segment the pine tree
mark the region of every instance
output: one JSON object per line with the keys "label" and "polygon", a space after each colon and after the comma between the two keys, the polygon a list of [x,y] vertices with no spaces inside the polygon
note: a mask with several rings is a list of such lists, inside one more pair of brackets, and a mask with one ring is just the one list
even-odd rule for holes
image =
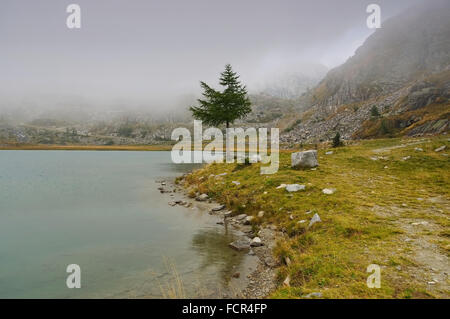
{"label": "pine tree", "polygon": [[198,100],[200,105],[191,107],[190,108],[194,118],[201,120],[206,124],[212,126],[218,126],[225,123],[227,128],[236,120],[244,117],[251,112],[251,103],[247,95],[246,87],[239,82],[239,77],[232,69],[231,64],[226,64],[224,73],[222,72],[219,80],[220,85],[226,88],[221,92],[212,88],[204,82],[200,82],[203,90],[203,98]]}
{"label": "pine tree", "polygon": [[341,146],[342,144],[342,142],[340,138],[340,134],[338,131],[332,141],[332,147],[336,148],[337,147]]}

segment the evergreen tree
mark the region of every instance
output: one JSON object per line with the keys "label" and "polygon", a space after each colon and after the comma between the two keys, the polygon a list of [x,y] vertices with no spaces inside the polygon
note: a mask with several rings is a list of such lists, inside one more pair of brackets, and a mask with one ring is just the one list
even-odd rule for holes
{"label": "evergreen tree", "polygon": [[227,64],[225,67],[225,71],[221,73],[220,84],[226,88],[221,92],[212,88],[204,82],[200,82],[203,90],[203,98],[198,100],[200,105],[191,107],[190,108],[194,118],[202,121],[206,124],[212,126],[218,126],[225,123],[227,128],[236,120],[244,117],[251,112],[251,103],[247,95],[246,87],[239,82],[239,77],[232,69],[231,65]]}
{"label": "evergreen tree", "polygon": [[371,113],[372,117],[379,117],[380,115],[380,114],[377,107],[374,104],[371,109]]}
{"label": "evergreen tree", "polygon": [[338,131],[332,141],[332,147],[336,148],[337,147],[341,146],[342,144],[342,142],[340,138],[340,134]]}

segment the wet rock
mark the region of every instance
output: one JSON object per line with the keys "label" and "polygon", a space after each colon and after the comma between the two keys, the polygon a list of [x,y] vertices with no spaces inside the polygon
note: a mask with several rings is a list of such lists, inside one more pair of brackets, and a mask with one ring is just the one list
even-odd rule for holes
{"label": "wet rock", "polygon": [[242,251],[250,249],[250,242],[248,239],[242,238],[241,238],[229,244],[230,247],[238,251]]}
{"label": "wet rock", "polygon": [[301,190],[305,190],[306,186],[304,185],[295,184],[291,184],[286,186],[286,190],[289,192],[296,192]]}
{"label": "wet rock", "polygon": [[232,215],[232,211],[228,211],[223,214],[223,215],[225,218],[233,216]]}
{"label": "wet rock", "polygon": [[308,151],[299,152],[291,154],[291,164],[292,168],[313,168],[318,166],[317,151],[315,150],[310,150]]}

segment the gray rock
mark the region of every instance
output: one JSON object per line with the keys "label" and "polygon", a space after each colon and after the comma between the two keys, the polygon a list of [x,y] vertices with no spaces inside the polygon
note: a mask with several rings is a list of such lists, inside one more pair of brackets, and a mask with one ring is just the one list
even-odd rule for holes
{"label": "gray rock", "polygon": [[308,151],[299,152],[291,154],[291,164],[292,168],[311,168],[316,167],[320,164],[318,164],[317,151],[315,150],[310,150]]}
{"label": "gray rock", "polygon": [[238,251],[242,251],[250,249],[250,241],[246,239],[242,238],[243,239],[239,239],[229,244],[230,247]]}
{"label": "gray rock", "polygon": [[305,185],[293,184],[286,186],[286,190],[289,192],[296,192],[301,190],[305,190]]}
{"label": "gray rock", "polygon": [[247,216],[244,221],[244,224],[247,225],[252,224],[250,223],[254,220],[254,216]]}
{"label": "gray rock", "polygon": [[322,293],[318,292],[315,292],[311,293],[305,296],[305,298],[320,298],[322,297]]}
{"label": "gray rock", "polygon": [[333,153],[333,151],[329,151],[324,154],[326,155],[332,155]]}
{"label": "gray rock", "polygon": [[221,205],[216,207],[215,207],[211,209],[213,212],[214,210],[214,212],[223,210],[225,207],[225,205]]}
{"label": "gray rock", "polygon": [[445,145],[440,147],[436,149],[435,148],[435,152],[440,152],[446,149],[446,146]]}
{"label": "gray rock", "polygon": [[258,247],[263,245],[263,244],[260,238],[259,237],[255,237],[251,240],[250,245],[252,247]]}
{"label": "gray rock", "polygon": [[329,195],[333,194],[336,190],[334,189],[330,189],[326,188],[322,190],[323,193]]}
{"label": "gray rock", "polygon": [[202,194],[196,197],[197,202],[198,201],[207,201],[209,197],[208,196],[207,194]]}
{"label": "gray rock", "polygon": [[321,222],[320,216],[317,213],[315,214],[314,215],[310,221],[309,226],[308,224],[308,228],[309,228],[313,225],[318,222]]}
{"label": "gray rock", "polygon": [[264,211],[260,211],[259,213],[258,211],[258,217],[261,218],[264,216]]}
{"label": "gray rock", "polygon": [[226,217],[231,217],[232,215],[232,211],[228,211],[224,213],[223,216]]}
{"label": "gray rock", "polygon": [[246,218],[248,216],[245,214],[241,214],[239,215],[238,215],[235,217],[237,221],[238,220],[242,220]]}

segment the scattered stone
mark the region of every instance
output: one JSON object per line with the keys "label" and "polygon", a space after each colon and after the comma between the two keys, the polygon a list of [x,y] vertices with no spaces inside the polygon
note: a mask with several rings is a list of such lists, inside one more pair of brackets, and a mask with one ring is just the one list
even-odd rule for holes
{"label": "scattered stone", "polygon": [[428,225],[428,222],[427,221],[423,221],[421,222],[415,222],[410,225],[416,226],[423,225],[425,225],[423,226]]}
{"label": "scattered stone", "polygon": [[401,207],[402,206],[403,207],[407,207],[407,204],[406,203],[402,203]]}
{"label": "scattered stone", "polygon": [[313,168],[318,166],[319,165],[317,157],[317,151],[315,150],[309,150],[307,151],[299,152],[291,154],[291,164],[292,168]]}
{"label": "scattered stone", "polygon": [[236,220],[242,220],[246,218],[248,216],[245,214],[241,214],[236,216]]}
{"label": "scattered stone", "polygon": [[423,152],[423,149],[421,148],[416,147],[415,150],[415,151],[419,152]]}
{"label": "scattered stone", "polygon": [[298,224],[302,224],[306,222],[306,220],[302,220],[298,221]]}
{"label": "scattered stone", "polygon": [[296,192],[301,190],[305,190],[305,185],[293,184],[286,186],[286,190],[289,192]]}
{"label": "scattered stone", "polygon": [[232,215],[232,211],[228,211],[223,214],[223,215],[225,218],[233,216]]}
{"label": "scattered stone", "polygon": [[321,222],[320,216],[317,213],[315,214],[314,215],[310,221],[309,226],[308,224],[308,228],[309,228],[313,225],[318,222]]}
{"label": "scattered stone", "polygon": [[234,278],[239,278],[240,277],[240,273],[238,272],[235,273],[231,276]]}
{"label": "scattered stone", "polygon": [[209,197],[207,194],[202,194],[196,197],[197,202],[198,201],[207,201]]}
{"label": "scattered stone", "polygon": [[294,220],[294,216],[292,214],[289,216],[290,220]]}
{"label": "scattered stone", "polygon": [[437,283],[434,281],[430,281],[426,283],[429,285],[434,285]]}
{"label": "scattered stone", "polygon": [[286,188],[287,185],[286,184],[282,184],[275,189],[281,189]]}
{"label": "scattered stone", "polygon": [[329,151],[324,154],[326,155],[332,155],[333,153],[333,151]]}
{"label": "scattered stone", "polygon": [[290,277],[289,274],[283,282],[283,285],[289,287],[290,287]]}
{"label": "scattered stone", "polygon": [[446,149],[446,146],[445,145],[440,147],[436,149],[435,148],[435,152],[440,152]]}
{"label": "scattered stone", "polygon": [[216,175],[218,176],[224,176],[228,174],[226,173],[222,173],[220,174]]}
{"label": "scattered stone", "polygon": [[287,255],[284,259],[285,264],[288,266],[291,264],[291,261],[289,257]]}
{"label": "scattered stone", "polygon": [[377,161],[378,159],[378,157],[371,157],[370,159],[374,161]]}
{"label": "scattered stone", "polygon": [[309,294],[308,294],[304,297],[307,298],[322,298],[322,293],[318,292],[314,292]]}
{"label": "scattered stone", "polygon": [[384,166],[384,169],[388,169],[388,166]]}
{"label": "scattered stone", "polygon": [[239,239],[229,244],[230,247],[238,251],[248,250],[250,248],[250,244],[249,240],[245,239],[241,238],[243,239]]}
{"label": "scattered stone", "polygon": [[407,157],[403,157],[402,160],[405,161],[409,160],[411,157],[412,156],[405,156]]}
{"label": "scattered stone", "polygon": [[304,214],[309,214],[313,212],[310,210],[308,211]]}
{"label": "scattered stone", "polygon": [[219,211],[223,210],[225,207],[225,205],[219,205],[219,206],[212,208],[212,211],[216,212]]}
{"label": "scattered stone", "polygon": [[244,225],[248,225],[252,223],[251,222],[254,220],[254,216],[247,216],[246,218],[245,216]]}
{"label": "scattered stone", "polygon": [[257,216],[260,218],[262,218],[264,215],[264,211],[260,211],[260,213],[259,211]]}
{"label": "scattered stone", "polygon": [[332,194],[337,190],[333,188],[334,189],[330,189],[326,188],[322,190],[323,194],[331,195]]}
{"label": "scattered stone", "polygon": [[177,204],[173,201],[172,201],[168,203],[170,206],[174,206]]}
{"label": "scattered stone", "polygon": [[258,247],[263,245],[263,244],[260,238],[259,237],[255,237],[251,240],[250,245],[252,247]]}
{"label": "scattered stone", "polygon": [[232,181],[232,183],[238,186],[239,184],[240,186],[240,182],[236,181]]}

